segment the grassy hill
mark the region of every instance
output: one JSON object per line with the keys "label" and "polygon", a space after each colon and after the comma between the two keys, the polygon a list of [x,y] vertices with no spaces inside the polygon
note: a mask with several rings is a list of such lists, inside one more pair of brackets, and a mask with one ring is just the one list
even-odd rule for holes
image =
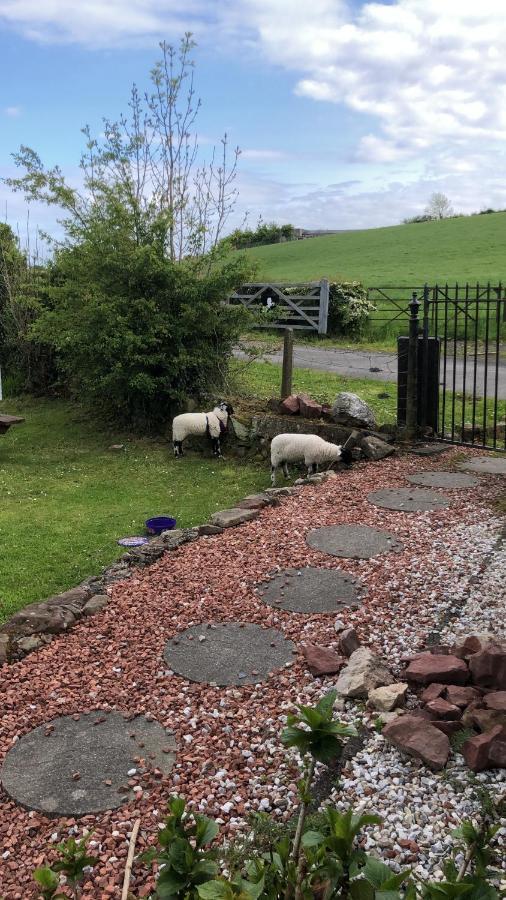
{"label": "grassy hill", "polygon": [[356,279],[368,285],[417,285],[426,282],[506,281],[506,212],[423,223],[349,232],[282,244],[263,246],[247,252],[259,263],[257,277],[267,280],[317,280],[322,277]]}

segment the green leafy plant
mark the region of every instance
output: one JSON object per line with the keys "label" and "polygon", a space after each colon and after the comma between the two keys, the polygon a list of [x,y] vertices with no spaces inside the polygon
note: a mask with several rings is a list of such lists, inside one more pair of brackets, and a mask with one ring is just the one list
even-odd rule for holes
{"label": "green leafy plant", "polygon": [[158,840],[161,850],[154,848],[143,855],[143,861],[150,862],[156,860],[160,870],[154,897],[164,900],[168,898],[183,898],[190,900],[199,896],[198,887],[210,881],[218,874],[218,866],[215,860],[215,855],[207,848],[218,835],[219,827],[215,822],[206,817],[186,812],[184,799],[175,796],[169,802],[169,814],[165,820],[164,828],[158,833]]}
{"label": "green leafy plant", "polygon": [[328,333],[332,335],[356,336],[360,334],[370,315],[377,307],[369,300],[367,290],[360,282],[353,281],[351,282],[330,282],[329,289]]}
{"label": "green leafy plant", "polygon": [[33,877],[40,889],[43,900],[58,900],[69,897],[60,891],[60,875],[65,876],[65,883],[72,892],[71,896],[77,900],[80,896],[80,887],[85,876],[85,869],[96,865],[98,859],[88,853],[87,844],[91,836],[91,832],[79,840],[71,838],[64,842],[58,844],[56,848],[60,857],[52,866],[44,866],[37,868],[34,872]]}

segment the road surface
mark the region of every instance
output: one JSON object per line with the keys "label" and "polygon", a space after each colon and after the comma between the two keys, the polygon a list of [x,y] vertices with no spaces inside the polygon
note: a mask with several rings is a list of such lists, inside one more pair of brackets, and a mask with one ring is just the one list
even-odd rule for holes
{"label": "road surface", "polygon": [[[294,347],[294,364],[298,367],[326,371],[347,377],[364,378],[387,382],[397,382],[397,358],[395,354],[377,351],[322,348],[299,344]],[[487,397],[495,397],[496,360],[495,355],[489,352],[487,372]],[[497,372],[498,378],[498,399],[506,400],[506,363],[500,358]],[[479,357],[476,368],[476,394],[483,397],[484,391],[485,366],[483,358]],[[461,391],[463,386],[464,357],[457,357],[455,371],[455,391]],[[466,393],[473,393],[474,367],[474,359],[468,357],[466,369]],[[446,363],[446,386],[448,390],[453,390],[453,359],[448,356]],[[276,363],[282,363],[282,351],[266,351],[263,355],[263,359]],[[236,350],[236,356],[244,359],[246,355]],[[440,381],[442,385],[443,374],[441,361]]]}

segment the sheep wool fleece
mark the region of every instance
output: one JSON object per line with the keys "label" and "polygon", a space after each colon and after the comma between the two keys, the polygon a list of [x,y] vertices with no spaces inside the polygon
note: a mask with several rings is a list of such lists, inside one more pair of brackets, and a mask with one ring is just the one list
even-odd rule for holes
{"label": "sheep wool fleece", "polygon": [[271,443],[271,463],[273,467],[289,462],[304,461],[307,466],[335,462],[340,458],[341,450],[340,446],[328,442],[316,435],[288,434],[281,434],[274,437]]}

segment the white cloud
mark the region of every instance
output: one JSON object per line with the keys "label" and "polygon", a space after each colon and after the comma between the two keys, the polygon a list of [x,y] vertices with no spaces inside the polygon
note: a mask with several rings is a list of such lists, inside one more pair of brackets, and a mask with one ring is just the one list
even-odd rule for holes
{"label": "white cloud", "polygon": [[[327,105],[329,118],[335,105],[343,105],[364,119],[366,134],[358,139],[348,164],[336,162],[336,178],[353,178],[353,166],[383,174],[380,191],[369,177],[368,186],[354,187],[340,201],[345,228],[356,222],[356,212],[364,217],[362,225],[398,220],[437,188],[449,194],[456,209],[477,209],[481,204],[506,206],[506,169],[503,149],[506,138],[506,23],[504,0],[376,0],[358,5],[350,0],[212,0],[109,0],[106,4],[99,0],[0,0],[0,21],[32,39],[48,42],[75,42],[91,47],[115,47],[177,38],[186,28],[195,32],[197,40],[227,53],[238,51],[258,65],[284,68],[293,78],[293,92]],[[341,227],[334,221],[337,199],[333,188],[316,184],[313,189],[256,180],[245,190],[246,206],[254,184],[265,215],[297,219],[299,224]],[[282,160],[277,151],[249,148],[242,156],[253,163]],[[316,214],[331,217],[314,223]],[[317,174],[316,162],[310,168]]]}
{"label": "white cloud", "polygon": [[18,118],[21,114],[21,108],[18,106],[9,106],[4,109],[4,114],[9,117],[14,118]]}

